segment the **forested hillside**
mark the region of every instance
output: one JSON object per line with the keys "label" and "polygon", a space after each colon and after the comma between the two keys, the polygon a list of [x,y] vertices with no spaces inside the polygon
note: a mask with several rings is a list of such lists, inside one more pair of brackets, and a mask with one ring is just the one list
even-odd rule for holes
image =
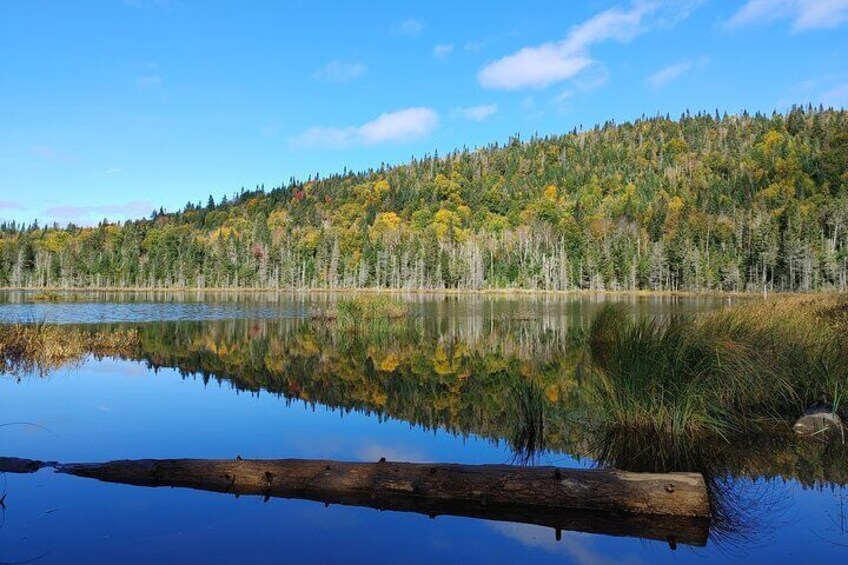
{"label": "forested hillside", "polygon": [[675,121],[664,116],[527,141],[512,139],[506,144],[413,160],[409,164],[292,183],[269,191],[245,191],[217,203],[189,204],[178,213],[155,213],[148,219],[63,229],[7,224],[0,225],[0,287],[189,287],[481,289],[510,287],[551,290],[714,290],[733,291],[845,289],[848,284],[848,112],[806,107],[774,115],[686,115]]}

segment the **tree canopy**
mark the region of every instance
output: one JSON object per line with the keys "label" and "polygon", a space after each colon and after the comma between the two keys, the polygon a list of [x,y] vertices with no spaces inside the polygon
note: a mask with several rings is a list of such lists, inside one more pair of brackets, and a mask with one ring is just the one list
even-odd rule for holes
{"label": "tree canopy", "polygon": [[797,106],[785,114],[685,114],[676,120],[660,116],[546,137],[512,138],[505,144],[414,159],[403,165],[294,181],[267,191],[262,187],[203,205],[189,203],[181,212],[158,211],[145,219],[87,227],[44,227],[6,223],[0,225],[0,285],[7,287],[274,288],[342,288],[365,287],[403,289],[676,290],[711,291],[847,289],[848,285],[848,112]]}

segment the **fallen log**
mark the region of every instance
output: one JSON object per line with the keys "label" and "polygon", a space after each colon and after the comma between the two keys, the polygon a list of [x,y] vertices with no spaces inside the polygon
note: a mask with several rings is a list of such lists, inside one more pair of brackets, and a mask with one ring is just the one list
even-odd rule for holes
{"label": "fallen log", "polygon": [[190,459],[154,460],[127,460],[98,463],[62,464],[0,457],[0,471],[29,472],[48,466],[60,473],[118,483],[152,487],[171,486],[242,495],[313,500],[331,504],[364,506],[378,509],[421,513],[431,516],[448,515],[533,524],[566,530],[664,540],[672,544],[705,545],[709,531],[710,503],[703,476],[696,473],[649,474],[595,469],[568,469],[552,467],[521,467],[505,465],[470,465],[381,462],[363,463],[315,460],[212,460]]}

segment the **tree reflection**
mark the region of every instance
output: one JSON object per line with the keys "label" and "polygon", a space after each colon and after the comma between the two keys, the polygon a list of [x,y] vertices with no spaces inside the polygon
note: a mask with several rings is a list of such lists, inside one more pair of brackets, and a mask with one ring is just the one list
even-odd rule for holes
{"label": "tree reflection", "polygon": [[[288,403],[299,401],[343,411],[356,411],[399,420],[428,429],[444,429],[454,434],[480,436],[508,447],[513,464],[536,465],[549,455],[566,454],[605,467],[644,472],[700,471],[706,478],[713,506],[712,539],[731,547],[773,527],[786,501],[778,479],[796,481],[807,489],[848,485],[848,447],[839,443],[797,439],[787,424],[730,442],[718,436],[683,440],[609,429],[599,422],[587,382],[593,375],[584,370],[583,327],[579,324],[550,324],[495,317],[432,316],[412,318],[372,327],[361,323],[355,332],[338,331],[331,323],[300,319],[152,323],[138,326],[138,349],[120,354],[124,358],[142,361],[154,370],[165,367],[178,369],[184,377],[229,384],[238,391],[268,391]],[[109,325],[100,330],[128,329],[126,325]]]}

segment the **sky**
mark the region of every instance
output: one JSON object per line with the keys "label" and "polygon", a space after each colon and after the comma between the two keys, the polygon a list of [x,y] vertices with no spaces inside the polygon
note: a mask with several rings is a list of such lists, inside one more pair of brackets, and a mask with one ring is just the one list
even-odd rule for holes
{"label": "sky", "polygon": [[297,178],[404,163],[412,157],[503,142],[513,135],[556,134],[613,120],[620,122],[657,114],[788,110],[794,103],[848,107],[848,0],[644,0],[613,2],[513,1],[464,2],[432,0],[426,2],[313,0],[230,2],[211,0],[1,0],[0,5],[0,220],[86,225],[148,216],[153,209],[179,210],[183,206],[262,185],[269,189]]}

